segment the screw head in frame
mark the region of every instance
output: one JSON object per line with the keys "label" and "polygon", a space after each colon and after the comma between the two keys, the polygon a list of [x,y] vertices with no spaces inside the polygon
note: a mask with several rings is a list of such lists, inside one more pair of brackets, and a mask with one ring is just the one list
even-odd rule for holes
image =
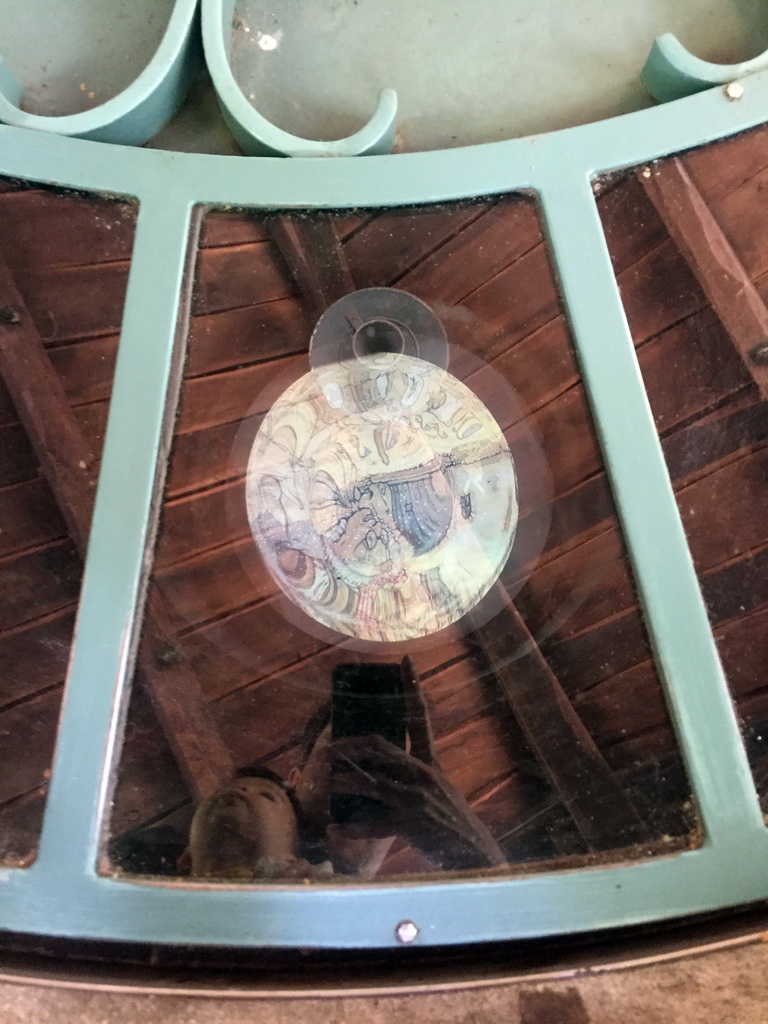
{"label": "screw head in frame", "polygon": [[407,920],[403,920],[396,925],[395,933],[398,941],[404,944],[410,944],[414,942],[420,933],[420,929],[413,921]]}
{"label": "screw head in frame", "polygon": [[741,83],[733,81],[727,84],[724,88],[724,92],[727,98],[732,101],[740,100],[743,96],[745,91],[744,87]]}

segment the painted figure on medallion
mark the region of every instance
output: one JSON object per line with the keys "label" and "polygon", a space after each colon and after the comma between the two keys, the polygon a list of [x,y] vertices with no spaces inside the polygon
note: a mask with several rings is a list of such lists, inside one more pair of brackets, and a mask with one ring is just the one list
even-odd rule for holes
{"label": "painted figure on medallion", "polygon": [[453,375],[430,362],[400,353],[381,353],[317,367],[290,386],[273,405],[261,425],[250,454],[246,491],[250,525],[262,556],[284,593],[315,620],[345,635],[369,641],[392,642],[426,636],[455,622],[474,606],[495,582],[510,553],[518,518],[516,479],[512,456],[497,423],[482,402]]}

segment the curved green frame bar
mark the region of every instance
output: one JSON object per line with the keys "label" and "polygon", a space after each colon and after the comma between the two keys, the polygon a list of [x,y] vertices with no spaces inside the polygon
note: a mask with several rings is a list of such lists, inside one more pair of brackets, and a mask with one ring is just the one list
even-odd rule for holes
{"label": "curved green frame bar", "polygon": [[[768,120],[768,72],[752,77],[739,104],[729,102],[720,88],[651,110],[547,135],[449,151],[322,161],[235,158],[126,149],[0,127],[0,174],[75,188],[136,196],[140,207],[106,440],[72,656],[38,858],[29,869],[0,869],[0,927],[23,932],[87,938],[207,945],[347,948],[396,946],[395,925],[405,917],[419,924],[421,945],[479,942],[607,929],[768,899],[768,836],[647,399],[593,194],[593,175],[637,164],[739,132]],[[706,836],[701,848],[609,866],[502,877],[389,884],[220,886],[102,876],[97,869],[111,797],[111,777],[122,734],[157,506],[184,353],[187,266],[200,204],[305,209],[396,206],[523,190],[537,195],[662,679]]]}
{"label": "curved green frame bar", "polygon": [[205,57],[223,116],[234,137],[247,156],[340,157],[390,153],[394,145],[397,113],[397,95],[393,89],[381,89],[375,112],[367,124],[354,134],[340,140],[325,142],[304,139],[282,130],[261,115],[245,97],[231,69],[228,46],[236,0],[202,0],[202,23]]}
{"label": "curved green frame bar", "polygon": [[641,74],[642,81],[653,97],[661,102],[679,99],[708,89],[717,85],[723,85],[768,68],[768,50],[748,61],[728,65],[711,63],[694,56],[672,33],[666,33],[655,40]]}
{"label": "curved green frame bar", "polygon": [[127,88],[109,100],[90,110],[64,116],[45,116],[24,112],[18,105],[22,96],[22,88],[8,65],[0,55],[0,121],[8,125],[96,141],[124,145],[141,145],[154,135],[180,107],[201,63],[201,54],[197,13],[198,0],[177,0],[159,47],[146,67]]}

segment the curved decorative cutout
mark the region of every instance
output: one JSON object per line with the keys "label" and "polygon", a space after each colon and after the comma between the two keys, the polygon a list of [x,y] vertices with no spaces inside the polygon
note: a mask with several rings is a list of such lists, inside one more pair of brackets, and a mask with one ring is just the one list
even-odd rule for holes
{"label": "curved decorative cutout", "polygon": [[18,108],[23,90],[6,62],[0,56],[0,121],[15,127],[34,129],[79,138],[125,145],[141,145],[154,135],[180,107],[200,65],[200,48],[197,18],[197,0],[177,0],[159,47],[147,66],[130,85],[116,96],[90,110],[64,116],[46,116],[29,113]]}
{"label": "curved decorative cutout", "polygon": [[717,64],[705,61],[692,55],[672,33],[666,33],[655,40],[641,74],[642,81],[653,97],[661,102],[679,99],[718,85],[722,85],[756,72],[768,68],[768,49],[757,57],[744,62],[732,64]]}
{"label": "curved decorative cutout", "polygon": [[230,66],[227,43],[235,7],[235,0],[203,0],[202,9],[203,40],[206,62],[215,87],[222,112],[229,128],[246,155],[265,156],[323,157],[330,156],[354,156],[390,153],[394,145],[397,109],[397,96],[393,89],[384,89],[380,92],[377,107],[370,121],[357,132],[343,139],[328,142],[308,140],[282,130],[265,118],[248,102],[236,80]]}

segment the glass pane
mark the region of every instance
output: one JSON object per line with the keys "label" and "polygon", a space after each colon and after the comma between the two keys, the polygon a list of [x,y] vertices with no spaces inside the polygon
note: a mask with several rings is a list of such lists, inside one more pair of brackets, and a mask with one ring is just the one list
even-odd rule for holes
{"label": "glass pane", "polygon": [[611,184],[602,202],[605,227],[640,364],[722,662],[730,684],[764,810],[768,810],[768,571],[768,447],[768,312],[764,303],[768,292],[768,214],[763,191],[768,185],[765,128],[641,169]]}
{"label": "glass pane", "polygon": [[37,845],[80,584],[83,554],[104,432],[135,223],[135,208],[128,203],[0,181],[0,582],[0,861],[16,865],[30,864]]}
{"label": "glass pane", "polygon": [[761,0],[735,2],[635,0],[629,17],[624,5],[595,0],[566,3],[550,0],[527,3],[480,0],[447,8],[443,0],[390,0],[386,5],[318,0],[310,5],[300,0],[235,0],[230,57],[234,75],[245,96],[280,128],[310,139],[338,139],[358,130],[372,114],[380,88],[394,88],[398,95],[398,148],[404,151],[437,149],[494,141],[587,123],[652,105],[652,99],[640,80],[640,73],[655,37],[671,31],[700,58],[717,62],[740,61],[756,56],[768,45],[768,22]]}
{"label": "glass pane", "polygon": [[395,211],[302,215],[210,212],[199,254],[187,365],[166,482],[137,675],[116,786],[109,851],[117,871],[222,878],[363,878],[576,864],[673,851],[691,845],[691,800],[646,637],[604,469],[532,200],[514,197]]}

